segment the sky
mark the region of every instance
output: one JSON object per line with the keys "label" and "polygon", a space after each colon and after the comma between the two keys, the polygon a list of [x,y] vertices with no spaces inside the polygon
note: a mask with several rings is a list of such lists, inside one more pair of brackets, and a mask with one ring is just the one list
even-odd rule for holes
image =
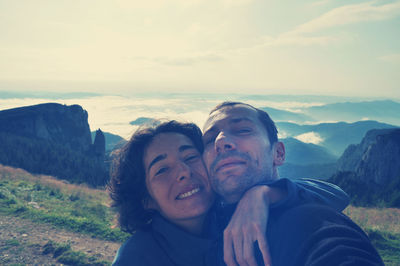
{"label": "sky", "polygon": [[153,0],[142,1],[132,0],[84,0],[80,1],[62,0],[0,0],[0,91],[80,91],[106,93],[171,92],[189,92],[275,94],[302,94],[383,97],[400,99],[400,1],[316,0]]}

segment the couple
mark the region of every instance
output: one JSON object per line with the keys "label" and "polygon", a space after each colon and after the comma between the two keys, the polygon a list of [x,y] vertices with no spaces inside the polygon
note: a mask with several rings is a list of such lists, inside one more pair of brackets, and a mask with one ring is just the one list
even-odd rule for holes
{"label": "couple", "polygon": [[277,140],[277,129],[267,113],[250,105],[237,102],[224,102],[213,109],[204,127],[204,136],[196,125],[172,121],[138,130],[124,147],[113,170],[109,187],[114,206],[118,208],[120,227],[133,235],[120,247],[113,265],[226,265],[334,265],[383,265],[382,260],[363,231],[349,219],[339,212],[347,205],[348,199],[339,188],[324,182],[313,180],[291,181],[287,179],[279,179],[277,167],[284,163],[285,155],[284,145]]}

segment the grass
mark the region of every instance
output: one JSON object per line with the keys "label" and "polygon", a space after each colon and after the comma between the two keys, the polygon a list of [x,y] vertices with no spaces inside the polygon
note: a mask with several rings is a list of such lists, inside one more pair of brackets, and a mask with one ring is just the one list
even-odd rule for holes
{"label": "grass", "polygon": [[87,234],[93,237],[105,240],[123,242],[129,235],[124,233],[117,228],[112,228],[115,214],[109,206],[109,199],[105,190],[95,189],[91,189],[85,186],[69,184],[48,176],[32,175],[23,170],[0,165],[0,212],[10,215],[15,215],[24,218],[39,222],[48,223],[72,231]]}
{"label": "grass", "polygon": [[72,250],[69,244],[65,244],[57,243],[53,241],[48,241],[43,247],[43,254],[52,254],[55,259],[59,262],[66,265],[87,266],[91,265],[100,266],[110,265],[110,263],[106,261],[99,260],[95,257],[91,256],[87,256],[85,253]]}
{"label": "grass", "polygon": [[400,209],[392,208],[370,208],[349,206],[343,212],[364,229],[364,230],[369,236],[372,242],[377,249],[384,261],[385,265],[390,266],[400,265]]}
{"label": "grass", "polygon": [[[85,234],[102,239],[121,242],[128,238],[128,234],[122,232],[117,228],[113,228],[115,214],[109,206],[109,198],[105,190],[89,188],[85,186],[69,184],[65,182],[48,176],[38,175],[33,175],[23,170],[0,165],[0,212],[10,215],[15,215],[35,221],[51,224],[72,231]],[[367,208],[350,206],[343,211],[365,230],[384,260],[385,265],[400,265],[400,209],[392,208]],[[61,263],[75,265],[87,265],[88,261],[93,263],[95,258],[84,257],[83,253],[73,251],[66,245],[63,252],[57,258]],[[11,240],[6,244],[6,248],[14,248],[19,246],[18,240]],[[63,250],[62,244],[50,243],[49,246]],[[73,262],[74,258],[80,260]]]}

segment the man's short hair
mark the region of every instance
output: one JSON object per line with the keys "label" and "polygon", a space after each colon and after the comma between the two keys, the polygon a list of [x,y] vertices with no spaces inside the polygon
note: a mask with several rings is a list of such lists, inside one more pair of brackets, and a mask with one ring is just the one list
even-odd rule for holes
{"label": "man's short hair", "polygon": [[108,185],[109,194],[113,201],[112,206],[116,208],[119,214],[118,219],[121,230],[132,233],[138,229],[145,229],[151,222],[154,211],[145,208],[146,204],[150,198],[146,185],[146,177],[144,163],[144,152],[156,136],[162,133],[178,133],[187,137],[192,141],[194,146],[201,154],[204,150],[201,131],[198,126],[192,123],[182,123],[175,121],[170,121],[162,123],[154,121],[152,125],[147,125],[138,129],[127,143],[121,149],[113,163],[111,170],[111,178]]}
{"label": "man's short hair", "polygon": [[244,105],[249,107],[253,109],[257,112],[259,120],[263,125],[266,130],[271,146],[278,141],[278,134],[277,136],[278,131],[273,120],[270,117],[266,111],[260,109],[253,106],[242,102],[226,101],[219,104],[215,107],[213,108],[209,114],[210,115],[214,112],[226,107],[232,107],[236,105]]}

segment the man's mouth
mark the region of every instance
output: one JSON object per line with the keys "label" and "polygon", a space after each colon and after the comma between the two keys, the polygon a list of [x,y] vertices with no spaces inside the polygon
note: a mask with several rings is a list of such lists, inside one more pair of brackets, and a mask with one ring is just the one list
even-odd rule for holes
{"label": "man's mouth", "polygon": [[187,198],[199,192],[200,191],[200,187],[195,187],[197,188],[194,188],[191,190],[184,193],[179,194],[176,198],[177,200],[178,198],[178,200]]}
{"label": "man's mouth", "polygon": [[226,169],[232,167],[240,165],[245,165],[246,163],[246,161],[241,160],[237,159],[233,159],[229,158],[227,159],[221,160],[217,165],[215,169],[215,172],[218,172]]}

